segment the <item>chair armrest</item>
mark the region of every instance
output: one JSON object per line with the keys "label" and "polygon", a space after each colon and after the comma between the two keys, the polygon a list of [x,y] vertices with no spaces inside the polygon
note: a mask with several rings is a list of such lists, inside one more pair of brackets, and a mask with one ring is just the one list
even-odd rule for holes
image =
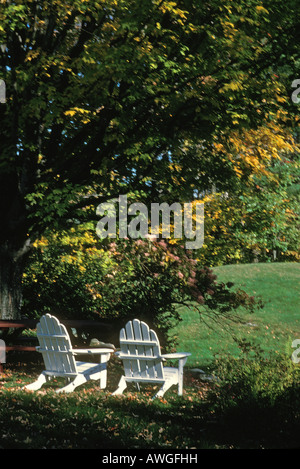
{"label": "chair armrest", "polygon": [[176,352],[178,353],[174,353],[164,354],[163,353],[162,358],[164,361],[170,359],[177,359],[179,362],[179,366],[183,368],[189,355],[190,357],[191,353],[183,352]]}
{"label": "chair armrest", "polygon": [[95,354],[101,354],[114,353],[114,350],[111,348],[106,348],[102,347],[104,348],[94,348],[76,349],[72,349],[73,354],[77,355],[88,354],[94,355]]}
{"label": "chair armrest", "polygon": [[166,359],[181,359],[186,358],[191,355],[191,353],[183,352],[177,352],[175,353],[163,354],[162,357]]}

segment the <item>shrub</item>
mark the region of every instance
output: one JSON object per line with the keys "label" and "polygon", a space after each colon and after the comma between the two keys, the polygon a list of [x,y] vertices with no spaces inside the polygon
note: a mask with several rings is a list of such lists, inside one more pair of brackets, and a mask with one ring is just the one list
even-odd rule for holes
{"label": "shrub", "polygon": [[267,407],[272,408],[276,405],[286,403],[293,395],[298,401],[293,403],[299,408],[300,402],[298,390],[300,383],[300,367],[292,363],[290,352],[279,354],[275,353],[265,356],[260,348],[249,343],[240,343],[243,354],[241,358],[226,357],[218,358],[214,364],[215,372],[218,377],[219,383],[219,390],[215,397],[215,408],[223,410],[229,410],[238,406],[248,407],[250,409]]}
{"label": "shrub", "polygon": [[210,313],[220,317],[230,314],[241,306],[251,310],[256,304],[254,298],[250,298],[245,292],[232,290],[233,284],[218,283],[216,277],[211,269],[203,267],[181,246],[169,244],[162,240],[155,242],[140,239],[135,241],[127,239],[118,240],[101,244],[90,234],[81,232],[80,236],[74,232],[74,237],[60,237],[56,235],[39,243],[32,255],[31,261],[24,278],[24,300],[23,311],[25,315],[38,317],[48,311],[66,318],[126,320],[136,317],[145,321],[151,326],[159,330],[162,342],[167,338],[169,330],[180,321],[177,305],[196,303],[201,314]]}

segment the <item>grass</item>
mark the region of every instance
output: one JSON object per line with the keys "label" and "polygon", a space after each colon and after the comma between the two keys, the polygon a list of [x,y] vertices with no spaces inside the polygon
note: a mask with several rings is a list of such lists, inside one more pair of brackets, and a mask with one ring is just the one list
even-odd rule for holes
{"label": "grass", "polygon": [[0,390],[0,448],[9,449],[13,448],[78,449],[123,449],[129,450],[159,448],[159,449],[188,448],[195,447],[196,440],[199,448],[208,447],[206,440],[200,441],[197,435],[197,426],[201,420],[198,412],[193,410],[201,401],[200,397],[205,391],[205,385],[202,385],[203,391],[189,386],[188,394],[183,398],[178,397],[175,389],[170,391],[167,399],[152,400],[154,389],[145,385],[139,394],[131,384],[124,396],[111,396],[111,392],[116,389],[117,383],[116,377],[122,372],[117,361],[113,357],[109,364],[107,389],[99,392],[98,383],[90,382],[70,394],[56,394],[55,390],[63,385],[63,381],[59,379],[54,380],[36,392],[20,390],[23,385],[33,380],[39,370],[38,365],[31,365],[30,373],[22,364],[13,364],[2,378],[2,386]]}
{"label": "grass", "polygon": [[[33,381],[42,368],[42,364],[30,359],[36,356],[26,355],[27,361],[18,362],[18,354],[5,367],[5,372],[0,379],[0,448],[22,448],[97,449],[103,451],[121,451],[155,450],[246,448],[300,448],[300,365],[292,364],[290,344],[292,339],[300,338],[299,329],[298,295],[299,265],[291,264],[247,265],[219,267],[215,270],[221,280],[234,282],[246,291],[261,295],[266,306],[253,316],[246,316],[229,330],[222,325],[211,329],[212,324],[204,326],[195,311],[183,310],[184,319],[175,332],[179,338],[179,349],[193,352],[185,368],[184,397],[177,397],[176,388],[170,389],[163,399],[152,400],[155,390],[150,386],[144,386],[141,392],[137,392],[131,384],[123,396],[111,396],[111,392],[115,390],[122,371],[121,365],[115,356],[108,363],[108,387],[100,393],[96,383],[90,382],[69,395],[57,395],[54,390],[63,384],[57,379],[37,392],[22,391],[22,385]],[[215,370],[218,381],[203,381],[200,375],[191,370],[196,367]],[[254,344],[252,355],[244,351],[237,345],[246,340]]]}
{"label": "grass", "polygon": [[181,350],[189,350],[193,354],[189,362],[194,366],[206,367],[214,363],[215,357],[224,356],[240,356],[241,350],[238,345],[241,341],[249,341],[264,351],[266,356],[271,353],[286,353],[289,349],[292,354],[291,344],[293,340],[300,337],[300,310],[299,306],[300,284],[300,264],[292,263],[276,263],[270,264],[234,265],[213,268],[219,280],[225,282],[233,282],[235,286],[244,290],[251,295],[255,295],[263,300],[264,308],[252,314],[246,314],[240,310],[241,323],[231,324],[225,321],[217,324],[209,320],[205,323],[201,320],[197,311],[185,308],[181,310],[183,321],[176,330],[176,334],[179,338],[179,346]]}

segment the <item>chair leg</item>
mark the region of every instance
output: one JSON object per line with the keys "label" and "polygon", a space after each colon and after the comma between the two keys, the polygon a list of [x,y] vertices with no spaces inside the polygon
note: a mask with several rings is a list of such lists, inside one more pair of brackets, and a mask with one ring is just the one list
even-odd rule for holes
{"label": "chair leg", "polygon": [[77,375],[75,379],[70,383],[66,386],[57,390],[56,393],[66,392],[67,393],[73,392],[75,389],[77,387],[86,382],[87,382],[87,378],[82,374],[78,375]]}
{"label": "chair leg", "polygon": [[47,380],[47,376],[43,373],[41,373],[36,381],[30,384],[25,386],[24,389],[31,390],[36,390],[40,389]]}
{"label": "chair leg", "polygon": [[158,397],[163,397],[165,393],[169,390],[172,385],[174,385],[174,382],[170,380],[171,381],[165,381],[163,385],[158,392],[157,392],[153,398],[154,399]]}
{"label": "chair leg", "polygon": [[118,395],[122,394],[125,389],[126,389],[127,385],[126,380],[124,376],[122,376],[119,382],[119,383],[118,387],[116,391],[111,394],[114,395]]}
{"label": "chair leg", "polygon": [[87,375],[88,379],[97,380],[99,379],[99,383],[100,389],[105,389],[107,385],[107,363],[109,359],[109,354],[105,354],[107,355],[101,355],[100,358],[100,362],[98,368],[97,366],[97,371],[96,371],[92,374]]}
{"label": "chair leg", "polygon": [[99,380],[99,385],[100,389],[105,389],[107,385],[107,370],[106,366],[100,371],[96,371],[95,373],[91,374],[84,374],[86,378],[86,381],[91,380]]}
{"label": "chair leg", "polygon": [[100,389],[105,389],[107,385],[107,369],[104,369],[94,377],[91,374],[90,379],[96,380],[94,379],[99,379],[99,383]]}
{"label": "chair leg", "polygon": [[178,373],[178,395],[181,396],[183,395],[183,368],[187,360],[186,358],[179,360]]}

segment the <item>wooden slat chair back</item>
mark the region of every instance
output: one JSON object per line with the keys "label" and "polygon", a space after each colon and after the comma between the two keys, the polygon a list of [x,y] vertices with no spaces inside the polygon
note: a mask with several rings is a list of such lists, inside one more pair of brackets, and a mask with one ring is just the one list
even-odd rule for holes
{"label": "wooden slat chair back", "polygon": [[48,315],[43,316],[37,326],[37,335],[40,345],[39,350],[42,354],[45,365],[46,371],[50,373],[53,373],[57,376],[68,376],[72,377],[78,374],[74,355],[69,335],[64,325],[59,322],[56,318],[47,314]]}
{"label": "wooden slat chair back", "polygon": [[[137,384],[143,383],[162,384],[162,386],[154,397],[162,397],[167,390],[173,385],[178,385],[178,394],[182,396],[183,380],[183,367],[189,354],[185,353],[168,354],[162,355],[161,353],[159,340],[155,331],[149,328],[147,324],[135,318],[133,321],[129,321],[120,332],[120,351],[117,356],[122,360],[124,369],[124,374],[121,378],[118,388],[113,394],[122,394],[126,388],[128,382],[133,382]],[[179,359],[179,368],[163,367],[163,361],[168,358],[173,359]]]}
{"label": "wooden slat chair back", "polygon": [[[36,381],[26,386],[25,389],[32,390],[37,390],[49,379],[53,377],[66,377],[67,385],[55,392],[71,392],[78,386],[86,382],[90,379],[100,379],[100,389],[106,388],[107,376],[107,363],[113,350],[105,347],[95,349],[91,348],[85,349],[73,349],[69,335],[64,325],[60,323],[56,317],[47,314],[42,316],[37,326],[37,337],[40,345],[35,349],[42,354],[45,366],[45,370],[40,374]],[[80,361],[76,361],[75,356],[85,354],[100,354],[100,363],[93,363]]]}

